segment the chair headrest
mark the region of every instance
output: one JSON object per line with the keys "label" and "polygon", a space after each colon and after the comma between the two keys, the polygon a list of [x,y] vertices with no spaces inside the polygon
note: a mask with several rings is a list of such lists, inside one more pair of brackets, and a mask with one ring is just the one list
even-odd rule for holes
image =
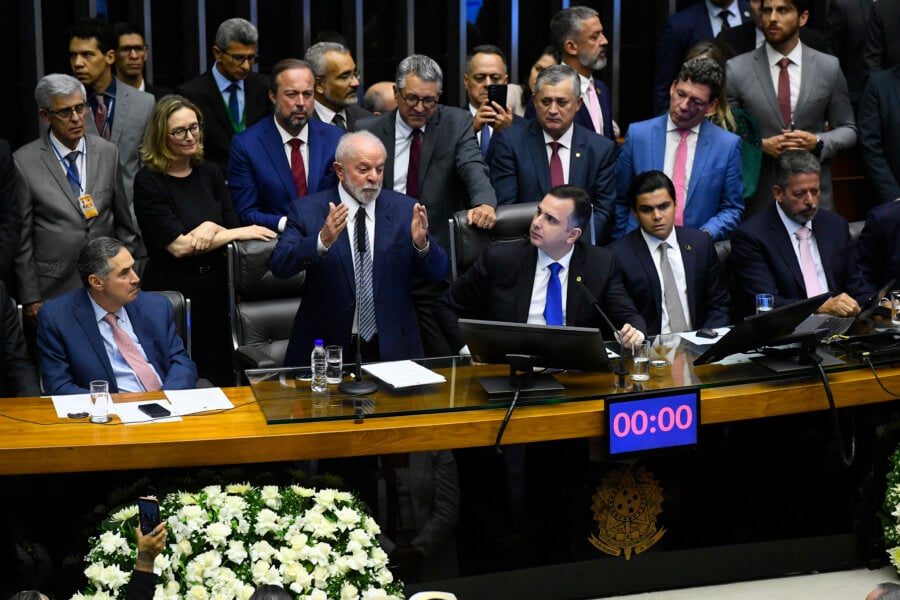
{"label": "chair headrest", "polygon": [[269,259],[276,245],[276,241],[247,240],[233,242],[235,263],[234,270],[235,292],[241,297],[243,301],[270,298],[295,297],[301,294],[305,277],[304,271],[288,279],[276,278],[271,272],[269,266]]}

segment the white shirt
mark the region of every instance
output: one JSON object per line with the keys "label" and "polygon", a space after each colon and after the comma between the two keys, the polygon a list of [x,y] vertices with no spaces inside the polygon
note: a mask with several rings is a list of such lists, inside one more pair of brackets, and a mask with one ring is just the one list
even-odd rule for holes
{"label": "white shirt", "polygon": [[[393,190],[400,193],[406,193],[407,185],[407,174],[409,166],[409,158],[411,142],[412,128],[403,121],[398,110],[396,115],[395,130],[394,178]],[[419,128],[424,136],[426,125]]]}
{"label": "white shirt", "polygon": [[344,118],[345,126],[347,123],[347,117],[346,112],[343,108],[341,111],[336,112],[327,107],[316,100],[314,100],[314,109],[317,115],[322,122],[328,124],[333,124],[334,115],[339,114]]}
{"label": "white shirt", "polygon": [[550,143],[554,141],[559,142],[558,153],[561,163],[563,174],[564,183],[569,183],[569,178],[572,142],[574,127],[573,123],[568,130],[561,135],[559,139],[555,140],[545,131],[542,131],[546,152],[548,168],[549,170],[550,159],[553,152]]}
{"label": "white shirt", "polygon": [[674,226],[668,237],[663,240],[649,234],[642,229],[640,230],[654,263],[662,293],[660,298],[661,314],[661,333],[671,333],[671,329],[666,304],[664,300],[665,291],[661,266],[661,258],[658,247],[664,241],[670,245],[666,253],[672,270],[679,298],[683,308],[688,331],[693,330],[693,326],[691,322],[686,285],[686,276],[683,259],[677,239],[676,230]]}
{"label": "white shirt", "polygon": [[550,271],[549,266],[557,261],[562,267],[558,275],[561,283],[562,293],[563,324],[566,320],[567,285],[570,261],[574,250],[574,246],[560,260],[554,260],[541,249],[538,250],[531,300],[528,316],[527,323],[532,324],[547,324],[543,312],[546,306],[547,286],[550,279]]}
{"label": "white shirt", "polygon": [[292,139],[298,139],[303,142],[300,146],[300,152],[303,160],[304,170],[308,184],[309,162],[308,133],[308,126],[304,125],[298,135],[294,136],[284,129],[273,115],[273,119],[281,137],[284,150],[288,165],[291,166],[291,157],[292,149],[289,143]]}
{"label": "white shirt", "polygon": [[[800,90],[802,71],[802,44],[798,42],[795,48],[786,56],[791,62],[788,66],[788,75],[790,82],[791,106],[791,112],[793,117]],[[785,57],[775,50],[770,44],[766,44],[766,52],[774,89],[777,97],[779,75],[780,77],[781,68],[778,63],[781,59]]]}
{"label": "white shirt", "polygon": [[732,2],[731,6],[724,8],[715,5],[710,0],[706,0],[706,6],[708,11],[714,39],[721,32],[722,26],[722,21],[719,15],[723,10],[728,11],[728,21],[731,27],[736,27],[742,24],[741,18],[739,14],[739,7],[737,2]]}
{"label": "white shirt", "polygon": [[[681,140],[681,135],[676,124],[672,121],[671,116],[667,116],[667,129],[664,162],[664,166],[663,170],[665,174],[674,180],[673,175],[676,155],[678,146]],[[698,123],[695,127],[691,128],[691,133],[687,138],[687,154],[685,168],[684,196],[686,204],[689,193],[689,188],[693,166],[700,129],[702,123]]]}
{"label": "white shirt", "polygon": [[67,177],[69,170],[69,163],[66,158],[68,154],[74,151],[79,151],[79,156],[75,162],[78,169],[78,177],[81,188],[82,195],[87,188],[86,153],[86,147],[84,137],[80,139],[77,146],[74,150],[69,148],[55,136],[51,130],[49,136],[50,142],[54,150],[64,177]]}
{"label": "white shirt", "polygon": [[[788,234],[798,265],[801,265],[800,258],[800,241],[796,234],[799,229],[804,226],[788,218],[784,212],[780,204],[776,203],[777,211]],[[815,266],[820,288],[823,292],[829,290],[817,245],[815,233],[812,226],[811,220],[804,225],[811,230],[809,239],[810,243],[810,250]]]}

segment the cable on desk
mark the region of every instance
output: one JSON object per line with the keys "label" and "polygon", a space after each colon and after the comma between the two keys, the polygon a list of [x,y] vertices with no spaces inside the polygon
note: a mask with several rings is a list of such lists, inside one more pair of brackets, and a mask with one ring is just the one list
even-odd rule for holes
{"label": "cable on desk", "polygon": [[835,437],[842,462],[847,467],[851,466],[854,462],[856,449],[855,430],[855,413],[850,412],[850,453],[848,457],[844,444],[839,422],[838,415],[832,391],[825,372],[820,360],[815,365],[825,389],[830,409]]}
{"label": "cable on desk", "polygon": [[517,403],[520,393],[520,386],[516,385],[514,389],[514,396],[506,413],[502,422],[495,440],[495,449],[497,454],[502,454],[501,442],[502,437]]}
{"label": "cable on desk", "polygon": [[900,394],[895,393],[890,390],[884,385],[873,364],[870,357],[867,353],[864,357],[866,363],[870,368],[874,376],[876,381],[883,390],[891,396],[900,398]]}

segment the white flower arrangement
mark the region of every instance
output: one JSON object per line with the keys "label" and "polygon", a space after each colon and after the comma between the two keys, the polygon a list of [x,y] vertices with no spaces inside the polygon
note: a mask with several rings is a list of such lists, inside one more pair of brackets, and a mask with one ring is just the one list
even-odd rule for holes
{"label": "white flower arrangement", "polygon": [[[378,525],[351,493],[328,489],[318,490],[294,485],[287,487],[235,484],[226,486],[207,486],[197,493],[180,492],[167,495],[161,503],[162,518],[166,521],[170,539],[165,551],[155,558],[154,571],[159,575],[154,600],[201,599],[248,599],[259,585],[276,584],[303,600],[403,598],[402,582],[395,581],[387,566],[388,558],[377,542]],[[113,513],[101,526],[101,532],[92,539],[84,570],[89,582],[88,589],[73,599],[122,599],[136,558],[135,530],[139,520],[137,506],[130,506]]]}

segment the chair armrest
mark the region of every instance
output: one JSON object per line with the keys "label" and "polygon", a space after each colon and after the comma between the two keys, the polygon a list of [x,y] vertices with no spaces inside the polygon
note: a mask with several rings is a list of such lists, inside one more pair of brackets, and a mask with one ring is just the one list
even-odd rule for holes
{"label": "chair armrest", "polygon": [[240,365],[247,368],[276,368],[279,366],[273,358],[263,352],[252,346],[239,346],[235,351],[235,355]]}

